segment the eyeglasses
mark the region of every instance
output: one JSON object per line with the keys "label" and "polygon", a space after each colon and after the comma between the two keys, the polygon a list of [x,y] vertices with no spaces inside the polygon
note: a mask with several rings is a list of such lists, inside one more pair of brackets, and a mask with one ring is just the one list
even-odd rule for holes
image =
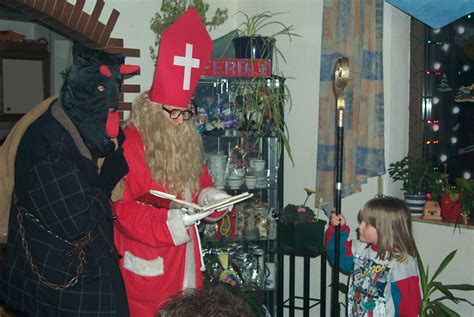
{"label": "eyeglasses", "polygon": [[186,110],[173,109],[169,109],[163,106],[162,105],[162,110],[166,111],[169,114],[170,118],[174,120],[179,118],[181,115],[184,121],[191,119],[192,117],[193,119],[194,114],[195,113],[190,110],[186,109]]}

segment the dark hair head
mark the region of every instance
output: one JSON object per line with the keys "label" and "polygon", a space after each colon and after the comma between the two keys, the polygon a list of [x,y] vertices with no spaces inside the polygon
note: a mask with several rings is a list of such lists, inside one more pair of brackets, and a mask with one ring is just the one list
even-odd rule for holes
{"label": "dark hair head", "polygon": [[253,317],[255,316],[250,307],[244,299],[235,295],[223,288],[219,287],[207,291],[203,290],[188,289],[176,296],[169,299],[156,314],[156,317],[242,317]]}

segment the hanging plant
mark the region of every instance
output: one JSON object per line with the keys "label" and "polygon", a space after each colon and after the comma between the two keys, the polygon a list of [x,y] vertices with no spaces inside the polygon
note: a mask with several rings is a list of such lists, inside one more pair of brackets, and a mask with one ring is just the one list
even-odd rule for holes
{"label": "hanging plant", "polygon": [[150,29],[156,34],[155,39],[154,46],[150,46],[150,52],[152,60],[156,60],[157,54],[157,48],[159,45],[162,33],[182,15],[188,8],[193,7],[197,10],[204,24],[209,31],[213,30],[218,26],[223,24],[228,19],[228,13],[227,9],[217,8],[213,16],[210,20],[207,19],[206,14],[209,9],[209,5],[203,0],[162,0],[160,11],[156,12],[150,23]]}
{"label": "hanging plant", "polygon": [[230,97],[235,101],[239,112],[240,130],[255,136],[279,137],[292,163],[293,159],[289,142],[289,135],[287,126],[284,119],[284,111],[286,106],[291,111],[292,104],[291,95],[288,87],[284,84],[285,78],[274,75],[270,78],[260,78],[256,77],[249,81],[238,82],[234,91],[235,95]]}

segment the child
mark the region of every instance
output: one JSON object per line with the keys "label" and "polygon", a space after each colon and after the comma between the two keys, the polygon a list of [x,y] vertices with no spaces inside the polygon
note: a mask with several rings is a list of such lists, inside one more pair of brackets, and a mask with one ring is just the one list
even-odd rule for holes
{"label": "child", "polygon": [[326,232],[326,245],[330,262],[334,264],[335,244],[335,226],[341,224],[340,253],[340,271],[350,273],[350,283],[348,291],[348,316],[396,316],[405,317],[418,316],[421,302],[417,264],[415,258],[415,245],[412,234],[410,213],[407,206],[402,200],[391,197],[382,197],[368,201],[358,215],[357,240],[348,240],[350,230],[343,215],[332,214],[330,219],[331,225]]}

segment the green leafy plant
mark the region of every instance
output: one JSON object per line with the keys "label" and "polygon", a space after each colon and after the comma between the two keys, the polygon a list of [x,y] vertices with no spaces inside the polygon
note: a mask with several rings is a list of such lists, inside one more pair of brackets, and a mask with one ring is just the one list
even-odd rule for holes
{"label": "green leafy plant", "polygon": [[447,195],[452,202],[457,202],[460,198],[461,210],[461,221],[467,224],[472,210],[474,210],[474,180],[467,180],[463,178],[459,178],[455,179],[455,184],[449,183],[449,175],[446,173],[441,173],[439,179],[435,183],[432,189],[432,199],[438,199],[440,195]]}
{"label": "green leafy plant", "polygon": [[[266,11],[250,16],[241,10],[236,13],[244,16],[244,20],[238,27],[238,33],[240,37],[252,37],[250,38],[260,37],[264,38],[267,45],[271,44],[279,56],[286,62],[284,56],[275,44],[276,42],[276,37],[281,36],[287,36],[291,42],[293,37],[302,37],[296,33],[293,25],[287,25],[275,18],[288,12],[278,12],[274,13],[270,11]],[[265,35],[264,34],[268,29],[272,32]]]}
{"label": "green leafy plant", "polygon": [[[468,284],[444,284],[436,279],[446,268],[455,256],[457,250],[454,250],[445,257],[431,278],[429,275],[429,264],[425,268],[417,249],[416,251],[416,255],[420,277],[420,283],[422,294],[422,306],[420,310],[420,316],[423,317],[434,316],[438,317],[449,316],[461,316],[443,303],[446,301],[450,301],[456,304],[462,302],[466,302],[473,305],[470,301],[464,298],[455,296],[451,291],[453,290],[464,291],[474,291],[474,285]],[[434,295],[438,293],[442,296],[433,299]]]}
{"label": "green leafy plant", "polygon": [[450,201],[456,202],[460,197],[460,187],[456,184],[450,184],[449,181],[449,176],[446,172],[440,174],[440,178],[434,182],[431,193],[432,195],[432,199],[436,200],[438,199],[440,195],[447,195],[452,200]]}
{"label": "green leafy plant", "polygon": [[474,180],[467,180],[463,178],[456,178],[456,184],[460,191],[461,201],[461,216],[468,218],[463,220],[466,224],[470,221],[468,219],[471,213],[474,209]]}
{"label": "green leafy plant", "polygon": [[455,182],[461,193],[462,197],[461,205],[463,211],[468,212],[470,213],[474,208],[474,181],[472,180],[467,180],[463,178],[457,178]]}
{"label": "green leafy plant", "polygon": [[234,93],[237,95],[232,97],[239,106],[239,114],[240,130],[245,131],[253,135],[262,136],[279,136],[284,147],[292,163],[293,159],[289,142],[289,133],[284,118],[284,109],[287,104],[290,111],[292,106],[291,99],[291,95],[288,87],[284,84],[285,78],[273,75],[271,79],[263,78],[253,78],[252,80],[238,83]]}
{"label": "green leafy plant", "polygon": [[214,14],[210,20],[207,19],[206,14],[209,9],[209,5],[203,0],[162,0],[161,4],[160,11],[155,13],[154,17],[151,19],[150,26],[151,30],[156,34],[154,46],[150,46],[150,51],[151,57],[154,61],[156,58],[156,49],[159,45],[162,33],[182,15],[188,8],[193,7],[197,10],[204,24],[207,28],[210,31],[223,24],[228,19],[228,13],[227,9],[217,8]]}
{"label": "green leafy plant", "polygon": [[390,177],[395,181],[402,181],[402,189],[408,194],[414,195],[425,194],[434,187],[435,187],[436,181],[440,179],[440,175],[438,171],[434,170],[433,166],[431,162],[418,159],[411,158],[407,156],[401,160],[390,164],[388,169]]}

